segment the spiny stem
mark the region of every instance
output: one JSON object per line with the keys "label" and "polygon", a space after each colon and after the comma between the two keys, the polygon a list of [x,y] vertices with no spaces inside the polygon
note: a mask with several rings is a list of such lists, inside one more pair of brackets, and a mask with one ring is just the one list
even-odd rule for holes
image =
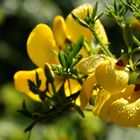
{"label": "spiny stem", "polygon": [[95,27],[89,27],[89,28],[92,32],[96,39],[100,45],[104,53],[108,56],[113,58],[113,56],[106,46],[105,45],[101,40],[96,31],[94,28]]}

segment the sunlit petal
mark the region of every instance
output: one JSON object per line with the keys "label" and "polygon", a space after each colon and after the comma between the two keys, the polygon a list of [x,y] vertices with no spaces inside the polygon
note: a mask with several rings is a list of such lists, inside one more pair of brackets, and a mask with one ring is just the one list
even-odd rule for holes
{"label": "sunlit petal", "polygon": [[[80,35],[81,37],[82,35],[86,37],[88,41],[94,40],[92,39],[94,38],[92,32],[88,29],[75,22],[71,15],[72,14],[69,14],[66,19],[66,22],[68,33],[70,36],[71,41],[75,43],[77,43],[75,42],[79,39]],[[88,10],[92,11],[92,6],[89,4],[85,4],[83,5],[78,7],[71,12],[74,14],[78,17],[82,19],[83,19],[84,15],[84,13]]]}
{"label": "sunlit petal", "polygon": [[121,98],[113,102],[110,108],[110,115],[112,122],[113,122],[119,125],[124,126],[138,126],[140,123],[140,98],[139,98],[135,101],[134,102],[130,102],[127,100],[123,98]]}
{"label": "sunlit petal", "polygon": [[108,91],[112,94],[114,93],[118,93],[125,88],[128,82],[129,76],[128,71],[124,68],[125,69],[120,69],[116,68],[115,61],[116,60],[111,59],[109,60],[107,60],[101,63],[97,67],[95,70],[95,76],[98,84],[104,88],[104,89]]}
{"label": "sunlit petal", "polygon": [[53,31],[55,40],[60,49],[63,49],[63,51],[66,47],[68,38],[69,38],[67,34],[67,29],[64,18],[61,16],[56,16],[53,23]]}
{"label": "sunlit petal", "polygon": [[108,43],[108,38],[105,30],[101,22],[99,21],[101,20],[97,20],[95,24],[95,29],[98,35],[102,41],[107,47],[108,45],[109,41]]}
{"label": "sunlit petal", "polygon": [[107,59],[108,58],[104,55],[92,55],[94,56],[90,56],[86,58],[84,58],[78,63],[78,67],[77,65],[79,71],[85,74],[90,74],[94,72],[96,68],[99,64]]}
{"label": "sunlit petal", "polygon": [[96,81],[94,73],[88,77],[84,82],[82,86],[81,93],[80,91],[80,96],[81,106],[82,108],[85,107],[89,100],[91,95],[92,95],[93,88],[95,87],[96,83]]}
{"label": "sunlit petal", "polygon": [[40,89],[42,90],[45,89],[46,78],[45,77],[44,72],[42,68],[39,68],[34,70],[28,71],[17,71],[19,72],[15,73],[14,78],[15,87],[17,90],[18,91],[22,92],[26,94],[30,97],[36,100],[40,100],[39,99],[38,95],[33,94],[30,90],[28,85],[28,81],[27,81],[28,79],[34,81],[35,83],[36,71],[39,75],[39,79],[40,78],[42,82],[41,83]]}
{"label": "sunlit petal", "polygon": [[109,98],[110,97],[110,93],[103,89],[101,89],[98,94],[97,97],[94,108],[93,107],[93,111],[95,115],[99,115],[100,111],[100,110],[104,104]]}
{"label": "sunlit petal", "polygon": [[117,94],[112,94],[114,95],[110,94],[111,95],[109,99],[105,102],[100,110],[99,115],[102,121],[106,122],[107,121],[110,119],[110,110],[112,110],[111,107],[112,103],[117,100],[123,98],[127,99],[128,100],[131,96],[133,92],[134,88],[134,85],[128,85],[125,90]]}
{"label": "sunlit petal", "polygon": [[29,36],[27,42],[27,51],[29,56],[34,63],[39,66],[43,67],[46,62],[51,63],[49,64],[56,63],[54,64],[58,63],[58,61],[57,56],[55,50],[56,52],[56,47],[52,31],[51,30],[47,25],[43,24],[38,24],[32,31]]}
{"label": "sunlit petal", "polygon": [[41,102],[41,100],[39,96],[30,91],[24,94],[26,94],[26,95],[35,101],[40,102]]}

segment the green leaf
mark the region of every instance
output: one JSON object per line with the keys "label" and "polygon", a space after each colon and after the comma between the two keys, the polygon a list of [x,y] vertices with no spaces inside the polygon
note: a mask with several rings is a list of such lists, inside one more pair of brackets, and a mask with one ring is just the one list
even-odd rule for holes
{"label": "green leaf", "polygon": [[72,57],[76,57],[77,53],[78,54],[84,43],[84,36],[81,36],[78,40],[76,44],[76,46],[73,50],[72,53]]}
{"label": "green leaf", "polygon": [[29,87],[29,88],[34,94],[38,94],[38,89],[33,81],[32,81],[28,79],[28,82],[27,80]]}
{"label": "green leaf", "polygon": [[44,70],[45,74],[46,77],[48,82],[53,83],[54,81],[54,77],[55,77],[54,73],[51,68],[51,67],[47,62],[44,66]]}
{"label": "green leaf", "polygon": [[85,117],[84,113],[79,106],[75,105],[74,104],[74,109],[84,118]]}
{"label": "green leaf", "polygon": [[95,21],[99,19],[100,19],[100,18],[104,13],[103,12],[99,14],[95,19]]}
{"label": "green leaf", "polygon": [[61,50],[58,54],[58,56],[60,63],[64,69],[65,67],[66,69],[67,65],[64,52],[62,51]]}
{"label": "green leaf", "polygon": [[83,56],[82,55],[78,55],[74,60],[71,65],[70,68],[71,69],[81,60]]}
{"label": "green leaf", "polygon": [[39,88],[41,84],[41,80],[39,79],[39,75],[36,71],[36,82],[37,88]]}
{"label": "green leaf", "polygon": [[123,35],[125,43],[127,47],[132,47],[133,43],[132,29],[130,25],[128,24],[127,23],[123,31]]}
{"label": "green leaf", "polygon": [[25,100],[24,100],[22,104],[22,106],[23,110],[27,110],[27,108]]}
{"label": "green leaf", "polygon": [[140,58],[135,62],[134,67],[137,72],[140,72]]}
{"label": "green leaf", "polygon": [[139,74],[138,72],[132,72],[131,74],[130,72],[128,84],[135,84],[137,78]]}
{"label": "green leaf", "polygon": [[67,58],[66,58],[68,63],[68,67],[71,67],[73,60],[77,55],[81,49],[84,43],[84,38],[82,35],[78,40],[75,46],[74,46],[72,51],[68,54]]}
{"label": "green leaf", "polygon": [[19,113],[29,118],[32,118],[32,113],[26,110],[18,110]]}
{"label": "green leaf", "polygon": [[96,1],[95,5],[94,5],[91,17],[91,19],[93,22],[97,13],[98,5],[98,1]]}
{"label": "green leaf", "polygon": [[124,5],[122,8],[121,6],[121,10],[120,8],[118,13],[120,16],[124,16],[127,11],[127,9]]}
{"label": "green leaf", "polygon": [[42,101],[45,101],[46,98],[46,94],[43,92],[39,92],[39,96]]}
{"label": "green leaf", "polygon": [[85,28],[89,28],[88,24],[83,20],[82,20],[72,13],[71,14],[72,16],[75,21],[82,26],[87,27]]}
{"label": "green leaf", "polygon": [[114,8],[114,11],[117,16],[118,11],[117,4],[116,0],[114,0],[114,6],[113,4]]}

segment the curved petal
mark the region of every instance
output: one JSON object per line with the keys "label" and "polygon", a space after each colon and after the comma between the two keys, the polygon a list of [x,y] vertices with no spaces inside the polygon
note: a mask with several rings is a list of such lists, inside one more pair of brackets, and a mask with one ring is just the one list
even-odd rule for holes
{"label": "curved petal", "polygon": [[81,107],[84,108],[88,102],[90,98],[91,94],[92,96],[93,88],[95,87],[96,83],[95,74],[94,73],[88,77],[84,82],[82,86],[81,93],[80,92],[80,97]]}
{"label": "curved petal", "polygon": [[117,69],[115,64],[115,60],[111,59],[109,60],[107,60],[99,64],[95,70],[95,76],[98,84],[104,88],[104,89],[108,91],[112,94],[114,93],[118,93],[126,87],[128,82],[129,76],[128,72],[125,68],[123,69],[119,69],[119,68]]}
{"label": "curved petal", "polygon": [[130,99],[131,96],[134,90],[134,85],[128,85],[125,90],[117,94],[114,94],[110,96],[110,97],[102,106],[99,113],[99,116],[103,122],[105,122],[109,120],[110,118],[110,111],[112,110],[111,107],[112,103],[116,101],[121,98],[125,98],[126,100]]}
{"label": "curved petal", "polygon": [[140,123],[140,98],[139,98],[134,102],[131,103],[127,100],[123,98],[119,99],[113,102],[110,108],[110,117],[113,122],[119,125],[124,126],[138,126]]}
{"label": "curved petal", "polygon": [[53,23],[53,31],[55,40],[60,49],[63,49],[63,51],[66,47],[68,38],[69,38],[67,34],[67,30],[65,22],[63,17],[61,16],[56,16]]}
{"label": "curved petal", "polygon": [[34,81],[35,83],[36,71],[39,75],[39,79],[40,78],[42,82],[41,81],[41,85],[40,89],[42,90],[45,89],[46,77],[45,79],[44,70],[41,68],[39,68],[34,70],[28,71],[18,71],[16,74],[15,72],[14,79],[15,88],[18,89],[16,90],[24,93],[33,99],[37,101],[40,101],[40,97],[39,99],[38,95],[36,95],[30,91],[27,80],[29,80],[27,79]]}
{"label": "curved petal", "polygon": [[50,63],[50,64],[54,63],[55,64],[59,63],[58,62],[57,56],[55,50],[56,52],[56,48],[54,39],[53,34],[51,30],[47,25],[43,24],[38,24],[32,31],[29,36],[27,42],[27,51],[29,56],[33,62],[37,65],[41,67],[43,67],[46,62]]}
{"label": "curved petal", "polygon": [[101,109],[105,102],[109,99],[110,95],[110,93],[103,89],[101,89],[98,94],[95,105],[93,109],[93,113],[96,115],[99,115]]}
{"label": "curved petal", "polygon": [[107,47],[109,43],[108,41],[108,38],[105,30],[101,22],[99,21],[101,20],[97,20],[95,23],[95,29],[98,35],[102,41]]}
{"label": "curved petal", "polygon": [[90,56],[86,58],[83,58],[78,64],[78,70],[83,73],[86,74],[90,74],[94,72],[96,68],[99,64],[107,59],[108,58],[104,55],[92,55],[94,56]]}
{"label": "curved petal", "polygon": [[[92,32],[88,29],[82,26],[76,22],[74,20],[71,15],[72,14],[69,14],[66,19],[67,30],[69,35],[72,42],[76,43],[80,36],[82,36],[82,35],[86,37],[88,41],[90,41],[94,39]],[[71,12],[76,15],[78,17],[82,19],[84,18],[84,13],[88,10],[92,11],[92,6],[89,4],[85,4],[83,5],[78,7]]]}

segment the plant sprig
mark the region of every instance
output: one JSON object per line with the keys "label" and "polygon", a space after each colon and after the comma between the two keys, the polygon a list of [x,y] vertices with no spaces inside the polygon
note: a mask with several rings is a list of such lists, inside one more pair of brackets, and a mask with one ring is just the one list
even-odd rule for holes
{"label": "plant sprig", "polygon": [[100,37],[97,32],[95,28],[95,24],[98,19],[104,14],[102,13],[101,12],[98,16],[97,13],[98,3],[97,1],[93,8],[92,12],[89,11],[85,12],[84,19],[82,19],[78,18],[75,14],[71,13],[72,16],[75,21],[79,24],[89,29],[93,34],[95,38],[101,47],[102,50],[104,54],[110,57],[113,57],[112,53],[109,51],[107,45],[109,44],[105,44]]}

